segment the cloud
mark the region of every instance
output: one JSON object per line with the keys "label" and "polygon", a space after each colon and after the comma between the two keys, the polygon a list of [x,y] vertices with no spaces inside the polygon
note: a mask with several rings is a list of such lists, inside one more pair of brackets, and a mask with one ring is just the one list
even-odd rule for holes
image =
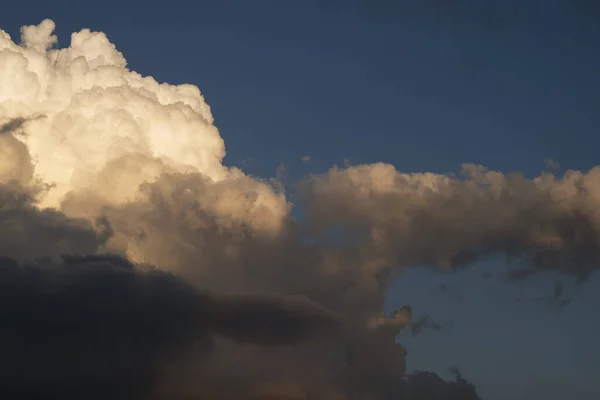
{"label": "cloud", "polygon": [[16,118],[0,126],[0,184],[15,184],[25,186],[32,184],[34,175],[34,168],[31,157],[27,146],[14,136],[15,131],[24,124],[25,120]]}
{"label": "cloud", "polygon": [[381,259],[380,265],[431,265],[446,269],[452,269],[467,265],[474,260],[495,254],[504,254],[524,264],[513,263],[520,268],[512,271],[515,277],[549,270],[586,279],[600,264],[600,250],[598,239],[600,216],[597,212],[599,190],[596,184],[600,169],[594,168],[588,172],[568,171],[561,177],[547,172],[531,180],[519,174],[506,174],[474,165],[465,165],[461,176],[425,173],[405,174],[386,164],[373,164],[347,168],[343,170],[333,168],[326,175],[313,177],[301,187],[308,211],[307,223],[310,231],[318,235],[335,227],[345,235],[345,240],[358,241],[362,252]]}
{"label": "cloud", "polygon": [[16,133],[24,127],[25,123],[29,121],[39,119],[44,117],[42,116],[38,116],[33,118],[28,118],[20,117],[11,119],[7,122],[0,125],[0,135],[8,134],[12,134]]}
{"label": "cloud", "polygon": [[38,398],[120,398],[125,392],[136,398],[151,391],[153,383],[164,367],[199,345],[206,354],[212,350],[212,336],[219,335],[238,341],[268,346],[291,344],[338,329],[339,321],[329,312],[308,302],[266,297],[225,297],[199,292],[180,278],[155,269],[143,269],[118,256],[66,256],[59,262],[48,259],[34,263],[21,263],[5,257],[0,260],[0,317],[3,323],[0,336],[3,357],[0,361],[0,373],[4,378],[0,385],[1,391],[22,398],[26,395]]}
{"label": "cloud", "polygon": [[0,126],[0,135],[3,134],[10,134],[16,131],[23,126],[26,121],[26,119],[22,118],[15,118],[1,125]]}
{"label": "cloud", "polygon": [[[106,393],[92,388],[100,381],[85,381],[93,375],[110,382],[104,388],[118,394],[109,398],[138,398],[150,388],[159,399],[210,394],[239,399],[279,397],[383,400],[398,397],[406,390],[405,370],[406,350],[395,341],[400,330],[429,324],[413,320],[410,306],[384,316],[385,291],[398,268],[422,265],[443,269],[465,267],[475,259],[502,252],[516,260],[518,274],[552,271],[586,279],[598,265],[597,171],[568,171],[562,178],[547,172],[533,180],[467,165],[462,176],[404,173],[387,164],[349,166],[303,180],[294,206],[281,186],[221,164],[226,150],[201,91],[193,85],[169,85],[129,70],[124,57],[103,33],[86,30],[73,34],[68,48],[55,48],[54,22],[47,20],[36,26],[23,27],[20,46],[0,30],[0,121],[5,121],[0,139],[0,255],[5,256],[2,283],[13,281],[2,308],[15,319],[13,336],[4,346],[31,338],[31,354],[23,346],[10,348],[19,376],[7,382],[19,390],[32,375],[43,391],[66,390]],[[82,254],[86,257],[51,261],[64,254]],[[61,385],[75,376],[81,384]],[[52,333],[46,340],[36,340],[45,331]],[[120,257],[98,256],[109,251]]]}
{"label": "cloud", "polygon": [[71,218],[56,210],[50,209],[42,209],[36,206],[35,200],[27,190],[15,184],[0,184],[0,223],[2,227],[0,231],[0,255],[13,257],[22,260],[46,256],[55,257],[65,253],[77,252],[88,253],[93,253],[100,249],[112,233],[110,225],[106,220],[99,218],[93,221]]}
{"label": "cloud", "polygon": [[457,368],[455,380],[445,381],[436,374],[429,372],[421,371],[417,371],[409,375],[407,378],[406,390],[405,394],[407,398],[422,399],[440,399],[481,400],[475,391],[475,386],[463,378]]}
{"label": "cloud", "polygon": [[[210,368],[205,367],[205,357],[190,356],[189,367],[160,380],[168,392],[184,387],[196,393],[205,391],[210,381],[218,393],[226,388],[238,387],[241,394],[260,392],[266,386],[317,388],[342,394],[348,390],[338,382],[347,380],[343,354],[347,346],[384,340],[394,349],[399,348],[394,342],[394,334],[367,327],[367,320],[383,308],[384,295],[374,278],[346,250],[305,243],[285,194],[268,180],[257,179],[221,164],[225,147],[198,87],[190,85],[171,86],[128,70],[126,60],[103,33],[86,30],[73,34],[69,48],[54,48],[53,22],[48,20],[37,26],[23,27],[20,46],[5,33],[0,34],[0,120],[19,121],[33,114],[46,117],[14,125],[26,131],[27,135],[1,135],[13,146],[11,161],[1,165],[0,172],[7,176],[6,198],[12,202],[6,217],[14,222],[2,228],[8,239],[4,254],[22,259],[71,253],[90,254],[107,251],[127,256],[132,262],[155,265],[186,280],[196,288],[237,296],[295,296],[321,305],[346,322],[339,344],[329,351],[312,342],[270,351],[239,343],[248,336],[218,341],[218,356],[211,357]],[[381,343],[382,365],[392,365],[402,377],[404,358],[386,354]],[[295,322],[285,318],[287,307],[300,307],[289,303],[280,314],[285,326],[293,326]],[[14,176],[25,167],[28,174],[15,183]],[[252,313],[238,311],[240,321]],[[351,370],[356,374],[363,368],[358,365]],[[308,324],[308,332],[318,326]],[[378,392],[377,384],[368,390]]]}
{"label": "cloud", "polygon": [[451,322],[442,323],[438,323],[432,320],[432,318],[426,314],[421,317],[412,323],[411,328],[411,333],[413,336],[417,336],[421,334],[425,330],[429,330],[440,331],[449,325]]}
{"label": "cloud", "polygon": [[571,7],[577,12],[586,17],[600,18],[600,7],[596,1],[592,0],[562,0],[565,4]]}

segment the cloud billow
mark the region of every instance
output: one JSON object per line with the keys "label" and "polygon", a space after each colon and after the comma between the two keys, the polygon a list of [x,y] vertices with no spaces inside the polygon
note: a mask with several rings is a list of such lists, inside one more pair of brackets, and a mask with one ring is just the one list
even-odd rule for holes
{"label": "cloud billow", "polygon": [[[463,176],[403,173],[386,164],[351,166],[304,179],[296,190],[304,218],[295,219],[286,193],[269,181],[246,175],[242,170],[223,165],[225,147],[209,108],[197,86],[163,84],[128,69],[126,60],[104,34],[85,29],[72,35],[69,47],[55,48],[54,22],[46,20],[35,26],[22,27],[20,45],[0,30],[0,277],[2,319],[0,372],[4,393],[53,393],[58,398],[74,394],[84,398],[176,398],[295,399],[385,400],[424,390],[419,382],[437,382],[439,399],[468,385],[462,380],[446,384],[425,375],[412,379],[405,374],[406,351],[395,339],[401,329],[438,329],[430,320],[413,320],[410,306],[384,316],[385,291],[393,275],[389,269],[425,264],[438,268],[457,268],[497,252],[525,261],[519,275],[551,270],[585,279],[598,267],[598,171],[571,171],[561,178],[547,172],[533,180],[467,165]],[[336,241],[326,238],[333,231]]]}

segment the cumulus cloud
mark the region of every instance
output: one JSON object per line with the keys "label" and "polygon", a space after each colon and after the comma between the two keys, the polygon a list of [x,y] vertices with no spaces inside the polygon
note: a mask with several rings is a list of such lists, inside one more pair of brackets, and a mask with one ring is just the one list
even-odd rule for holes
{"label": "cumulus cloud", "polygon": [[[428,325],[414,320],[409,306],[384,316],[384,293],[397,268],[424,264],[453,269],[494,253],[504,253],[522,262],[517,275],[552,270],[586,279],[598,262],[597,170],[568,172],[561,178],[548,173],[532,180],[466,165],[463,176],[402,173],[386,164],[349,166],[303,180],[297,191],[302,218],[295,218],[285,191],[272,181],[249,176],[239,169],[222,165],[225,148],[200,89],[192,85],[173,86],[130,71],[124,57],[103,33],[84,30],[73,34],[68,48],[55,48],[54,22],[22,28],[20,45],[0,30],[0,251],[7,288],[2,311],[14,320],[3,344],[21,343],[11,349],[15,389],[38,386],[24,384],[32,375],[44,390],[78,390],[98,384],[91,376],[113,381],[111,398],[144,398],[149,386],[159,399],[216,394],[222,398],[381,399],[402,395],[410,383],[404,378],[406,351],[395,339],[401,329]],[[64,254],[84,254],[88,257],[51,261]],[[48,354],[37,364],[27,369],[36,354]],[[53,334],[45,340],[37,336],[46,329]],[[108,252],[120,255],[109,258],[96,255]],[[29,354],[23,340],[33,343]]]}
{"label": "cumulus cloud", "polygon": [[[399,385],[404,371],[404,349],[393,340],[401,326],[370,326],[368,321],[382,309],[384,300],[382,278],[364,266],[371,261],[355,255],[351,248],[306,241],[300,225],[291,215],[291,206],[282,190],[270,181],[247,176],[242,171],[222,165],[225,150],[209,108],[197,87],[190,85],[172,86],[128,70],[126,60],[103,33],[84,30],[73,34],[69,48],[55,48],[54,23],[50,20],[21,29],[21,44],[16,44],[4,31],[0,36],[0,119],[3,123],[2,150],[10,155],[0,165],[4,186],[3,254],[28,262],[66,253],[92,254],[108,251],[123,255],[135,263],[152,265],[177,275],[196,288],[241,297],[248,309],[229,309],[223,327],[237,319],[250,326],[263,323],[255,309],[265,302],[252,296],[292,296],[296,302],[280,305],[283,331],[269,328],[280,335],[293,335],[295,321],[285,317],[310,303],[316,318],[330,309],[344,324],[336,345],[324,348],[320,341],[302,341],[293,346],[264,349],[244,333],[217,340],[210,354],[190,352],[182,367],[173,368],[159,379],[158,392],[172,397],[174,391],[194,393],[223,393],[230,389],[239,398],[279,393],[346,396],[354,383],[363,395],[378,395]],[[157,336],[161,331],[158,322],[142,322]],[[316,323],[305,327],[310,333],[320,326]],[[261,336],[275,343],[277,336]],[[351,366],[345,355],[354,354]],[[376,371],[388,371],[378,379]],[[378,347],[374,353],[365,349]]]}
{"label": "cumulus cloud", "polygon": [[[150,77],[144,77],[126,69],[126,60],[103,33],[84,30],[72,35],[70,48],[55,49],[54,22],[47,20],[37,26],[22,27],[20,45],[15,44],[5,32],[0,37],[0,73],[2,77],[0,116],[11,119],[22,118],[33,111],[47,117],[42,121],[30,121],[30,130],[36,133],[21,139],[36,162],[36,172],[43,180],[52,182],[54,186],[44,199],[44,205],[58,206],[61,198],[69,191],[92,187],[110,200],[130,199],[139,183],[152,179],[164,171],[198,171],[216,181],[228,174],[221,162],[225,152],[223,142],[212,122],[213,117],[198,88],[192,85],[173,86],[159,83]],[[109,190],[102,179],[116,163],[124,174],[121,182]]]}
{"label": "cumulus cloud", "polygon": [[547,172],[531,180],[518,173],[506,174],[475,165],[464,165],[461,176],[421,173],[405,174],[386,164],[354,166],[343,170],[332,169],[326,175],[313,177],[303,186],[303,195],[308,205],[308,229],[316,234],[322,234],[334,227],[341,227],[348,240],[358,241],[363,253],[380,256],[380,265],[431,265],[443,268],[454,268],[463,266],[478,258],[499,253],[527,262],[514,272],[515,276],[549,269],[584,279],[599,266],[600,257],[599,237],[600,219],[597,208],[600,192],[598,184],[599,167],[588,172],[568,171],[561,178]]}

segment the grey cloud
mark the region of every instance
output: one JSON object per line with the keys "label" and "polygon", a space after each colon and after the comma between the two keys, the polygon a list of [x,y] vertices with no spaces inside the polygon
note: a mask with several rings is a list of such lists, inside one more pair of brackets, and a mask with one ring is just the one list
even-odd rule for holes
{"label": "grey cloud", "polygon": [[337,330],[340,322],[329,312],[308,302],[265,297],[224,297],[200,292],[181,279],[153,268],[135,265],[118,256],[91,255],[87,256],[65,256],[61,262],[46,259],[33,263],[20,263],[6,256],[0,260],[0,321],[0,344],[3,356],[0,360],[0,392],[15,398],[40,398],[141,399],[151,393],[158,378],[188,351],[210,353],[214,348],[212,341],[214,335],[225,336],[237,341],[269,346],[291,344]]}
{"label": "grey cloud", "polygon": [[0,126],[0,134],[11,134],[21,128],[27,120],[24,118],[15,118],[1,125]]}
{"label": "grey cloud", "polygon": [[417,371],[409,375],[406,380],[406,388],[404,393],[406,399],[423,400],[445,399],[452,400],[481,400],[476,391],[476,387],[464,378],[456,368],[457,373],[454,380],[446,381],[434,373],[423,371]]}
{"label": "grey cloud", "polygon": [[[210,385],[216,393],[240,384],[239,393],[259,393],[272,385],[294,387],[293,391],[311,390],[321,394],[332,392],[341,395],[352,393],[382,397],[401,388],[405,362],[405,350],[394,341],[397,333],[408,324],[402,322],[402,311],[382,324],[372,326],[367,322],[384,307],[383,289],[389,277],[384,277],[377,265],[369,266],[369,254],[362,254],[351,246],[304,241],[300,225],[292,218],[285,219],[276,236],[256,231],[250,223],[217,215],[211,209],[217,200],[236,193],[237,198],[252,198],[252,185],[245,192],[241,181],[234,186],[226,183],[216,183],[197,173],[161,175],[155,182],[141,186],[137,200],[120,205],[106,206],[89,194],[73,193],[61,204],[65,213],[88,218],[103,214],[115,232],[105,246],[112,251],[126,252],[143,261],[177,273],[199,287],[216,292],[237,295],[263,294],[268,293],[311,299],[336,313],[345,323],[334,347],[324,348],[319,344],[304,343],[275,351],[249,351],[232,342],[220,342],[218,354],[209,363],[190,367],[191,377],[184,373],[171,377],[166,391],[172,395],[174,388],[184,388],[193,393],[205,391]],[[354,354],[352,364],[345,354]]]}
{"label": "grey cloud", "polygon": [[429,330],[440,331],[450,325],[451,322],[439,323],[435,322],[429,315],[426,314],[419,318],[411,324],[411,333],[413,336],[417,336],[421,334],[425,330]]}
{"label": "grey cloud", "polygon": [[0,255],[23,259],[47,256],[55,257],[61,254],[73,252],[92,253],[98,250],[111,235],[111,229],[107,221],[101,218],[97,219],[95,226],[87,220],[70,218],[58,211],[50,209],[41,209],[37,207],[35,200],[27,190],[15,184],[0,184],[0,223],[2,227],[0,231]]}
{"label": "grey cloud", "polygon": [[27,122],[43,118],[45,116],[41,115],[39,116],[29,118],[21,117],[14,118],[0,125],[0,135],[11,134],[18,133],[24,129],[24,126]]}
{"label": "grey cloud", "polygon": [[311,232],[318,236],[334,228],[344,233],[344,239],[362,247],[362,251],[382,260],[382,264],[404,266],[425,264],[445,268],[456,268],[468,265],[474,260],[501,252],[516,261],[510,272],[514,277],[522,277],[542,271],[550,271],[572,275],[584,280],[600,266],[599,220],[596,205],[596,178],[600,172],[598,167],[587,172],[569,171],[562,177],[546,173],[531,181],[518,174],[506,174],[471,165],[465,166],[462,176],[427,174],[402,174],[390,165],[376,164],[354,167],[342,170],[332,169],[327,175],[314,177],[301,187],[308,211],[307,223]]}

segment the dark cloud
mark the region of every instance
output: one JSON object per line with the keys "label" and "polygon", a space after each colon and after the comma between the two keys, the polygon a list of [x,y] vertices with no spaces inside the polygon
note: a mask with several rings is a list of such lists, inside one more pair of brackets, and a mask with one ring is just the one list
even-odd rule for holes
{"label": "dark cloud", "polygon": [[187,283],[171,274],[147,267],[137,266],[118,256],[93,255],[89,256],[66,256],[60,263],[47,259],[32,263],[20,263],[8,257],[0,258],[0,344],[2,357],[0,361],[0,393],[11,399],[32,398],[57,399],[69,398],[110,399],[137,399],[147,395],[162,373],[188,351],[200,348],[202,352],[209,353],[213,347],[212,340],[215,335],[227,337],[236,341],[264,345],[287,345],[335,331],[340,323],[332,314],[309,302],[265,297],[223,297],[199,292]]}
{"label": "dark cloud", "polygon": [[[406,351],[394,341],[400,329],[410,325],[410,307],[399,310],[388,317],[381,316],[373,327],[367,324],[374,310],[382,309],[384,298],[381,287],[389,277],[377,277],[378,273],[364,268],[364,257],[370,257],[344,245],[340,248],[322,243],[303,244],[291,219],[276,238],[253,234],[250,227],[217,219],[206,206],[208,200],[217,199],[230,187],[216,185],[198,174],[163,175],[157,182],[141,186],[139,199],[121,206],[98,206],[93,197],[71,194],[63,204],[63,211],[71,213],[71,218],[59,211],[38,209],[30,196],[16,197],[14,209],[27,210],[13,213],[16,226],[39,225],[46,215],[52,215],[52,223],[40,226],[62,226],[65,232],[77,232],[73,227],[84,226],[95,252],[106,248],[140,254],[153,264],[186,277],[188,283],[184,284],[170,275],[150,270],[145,274],[122,258],[90,255],[83,257],[65,257],[56,271],[84,265],[93,271],[66,288],[80,288],[78,292],[116,303],[123,296],[128,301],[126,289],[132,286],[133,292],[155,281],[166,298],[163,308],[151,313],[164,323],[143,320],[139,323],[160,336],[142,349],[131,348],[110,354],[102,338],[116,337],[123,315],[106,314],[106,336],[88,343],[90,370],[82,379],[81,387],[94,387],[84,379],[92,374],[95,357],[104,365],[117,364],[122,356],[128,358],[119,376],[105,378],[118,383],[102,385],[106,389],[114,385],[114,392],[155,389],[154,395],[169,399],[208,393],[232,399],[268,398],[266,393],[276,393],[279,398],[297,393],[309,396],[348,396],[352,393],[384,399],[403,391]],[[182,302],[169,306],[190,289],[189,284],[230,295],[226,297],[213,295],[201,301],[211,312],[204,311],[204,329],[189,324],[190,312]],[[23,239],[10,249],[21,249],[19,255],[57,253],[53,246],[43,246],[34,252]],[[101,216],[107,228],[103,239],[99,227],[74,217],[78,212]],[[133,318],[134,326],[124,331],[123,347],[132,341],[138,322]],[[61,249],[85,248],[84,244],[70,244],[70,235],[64,234]],[[252,293],[274,293],[293,296],[274,302],[271,297],[256,296]],[[53,348],[70,353],[72,344],[54,342]],[[336,332],[334,343],[306,339],[322,337]],[[94,308],[75,298],[73,303],[98,315]],[[90,266],[108,265],[110,273],[105,276]],[[50,244],[57,235],[42,235],[37,242]],[[171,314],[180,318],[174,323],[175,331],[161,332],[170,325]],[[141,371],[141,378],[122,379],[131,370]],[[131,365],[141,353],[145,354],[141,369]],[[341,317],[336,318],[308,299],[317,301]],[[140,383],[135,388],[123,387],[123,381]],[[132,275],[142,283],[125,285]],[[48,380],[57,383],[67,375],[62,374]],[[40,235],[35,229],[21,237]],[[85,330],[77,340],[90,336]],[[268,319],[261,310],[269,307]],[[86,237],[79,231],[73,238]],[[136,302],[135,308],[149,304]],[[123,237],[128,247],[121,247]],[[340,332],[339,318],[344,321]],[[120,291],[110,287],[114,283]]]}
{"label": "dark cloud", "polygon": [[457,373],[454,380],[446,381],[434,373],[422,371],[417,371],[411,374],[406,378],[405,395],[405,399],[416,400],[435,400],[439,399],[452,400],[481,400],[476,391],[476,387],[471,383],[462,377],[458,369],[454,369]]}
{"label": "dark cloud", "polygon": [[438,323],[433,320],[429,315],[426,314],[414,321],[411,325],[411,333],[413,336],[417,336],[421,334],[425,330],[429,330],[440,331],[446,327],[450,325],[450,322],[442,323]]}
{"label": "dark cloud", "polygon": [[0,135],[19,133],[23,129],[25,124],[29,121],[35,120],[37,119],[44,118],[44,116],[38,116],[30,118],[19,117],[11,119],[7,122],[0,125]]}
{"label": "dark cloud", "polygon": [[94,253],[105,243],[112,233],[109,222],[104,219],[98,218],[95,225],[86,220],[69,218],[59,211],[51,209],[41,209],[37,207],[35,199],[28,190],[16,184],[0,184],[0,223],[2,227],[0,231],[0,255],[22,259],[48,256],[55,257],[65,253],[79,252],[84,253]]}

